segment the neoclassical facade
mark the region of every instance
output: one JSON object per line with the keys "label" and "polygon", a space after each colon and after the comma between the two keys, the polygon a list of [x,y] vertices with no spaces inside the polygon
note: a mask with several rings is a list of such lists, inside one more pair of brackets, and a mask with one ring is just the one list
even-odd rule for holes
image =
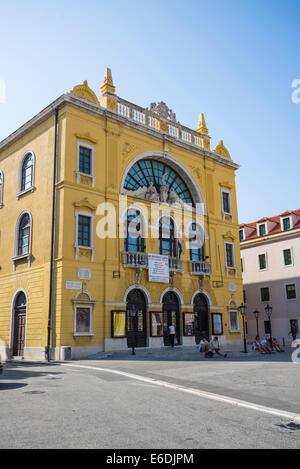
{"label": "neoclassical facade", "polygon": [[174,324],[176,333],[176,345],[189,346],[197,344],[203,336],[219,335],[222,343],[238,343],[242,338],[241,321],[238,311],[243,295],[240,261],[238,223],[234,172],[238,169],[222,141],[212,150],[204,116],[200,114],[196,131],[178,123],[175,113],[164,103],[152,103],[146,110],[117,96],[110,70],[106,69],[99,99],[85,82],[60,97],[19,129],[0,143],[0,223],[1,229],[0,252],[0,355],[5,356],[20,356],[37,359],[87,356],[102,351],[122,350],[134,345],[138,347],[169,347],[168,326]]}

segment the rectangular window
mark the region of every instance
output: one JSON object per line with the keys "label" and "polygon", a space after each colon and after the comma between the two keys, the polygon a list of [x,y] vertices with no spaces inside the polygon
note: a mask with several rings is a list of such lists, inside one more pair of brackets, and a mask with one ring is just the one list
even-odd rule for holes
{"label": "rectangular window", "polygon": [[243,241],[244,239],[244,235],[243,230],[239,230],[239,237],[240,241]]}
{"label": "rectangular window", "polygon": [[284,232],[285,231],[290,230],[291,226],[290,225],[290,218],[288,217],[289,218],[284,218],[282,223],[283,227]]}
{"label": "rectangular window", "polygon": [[243,301],[245,305],[247,302],[246,294],[246,290],[244,288],[243,293]]}
{"label": "rectangular window", "polygon": [[191,312],[191,313],[188,312],[183,314],[184,322],[184,336],[194,336],[195,334],[195,314]]}
{"label": "rectangular window", "polygon": [[78,245],[80,246],[89,247],[91,246],[90,239],[91,217],[87,216],[79,215],[78,220]]}
{"label": "rectangular window", "polygon": [[215,335],[222,335],[223,333],[223,329],[222,314],[220,313],[212,313],[212,334]]}
{"label": "rectangular window", "polygon": [[222,192],[223,206],[223,212],[226,213],[231,213],[230,200],[230,194],[227,192]]}
{"label": "rectangular window", "polygon": [[288,284],[290,285],[286,285],[286,295],[287,299],[296,299],[296,289],[295,284]]}
{"label": "rectangular window", "polygon": [[239,330],[238,313],[235,311],[230,311],[230,330],[233,331],[237,331]]}
{"label": "rectangular window", "polygon": [[160,312],[150,312],[151,336],[154,337],[163,337],[163,314],[160,310]]}
{"label": "rectangular window", "polygon": [[261,224],[260,226],[259,224],[259,236],[265,236],[266,234],[266,228],[265,224]]}
{"label": "rectangular window", "polygon": [[233,249],[233,245],[229,243],[225,243],[226,257],[226,266],[229,267],[234,267],[234,258]]}
{"label": "rectangular window", "polygon": [[80,146],[79,151],[79,171],[82,173],[90,175],[91,173],[91,149],[90,149]]}
{"label": "rectangular window", "polygon": [[270,322],[271,321],[268,320],[264,321],[264,333],[266,334],[270,334],[271,331]]}
{"label": "rectangular window", "polygon": [[111,311],[111,330],[112,338],[122,338],[126,337],[126,312],[124,311]]}
{"label": "rectangular window", "polygon": [[90,331],[90,308],[78,307],[76,309],[76,332],[79,333],[89,333]]}
{"label": "rectangular window", "polygon": [[283,250],[284,262],[284,264],[285,266],[292,265],[292,262],[291,249],[285,249],[287,250]]}
{"label": "rectangular window", "polygon": [[242,274],[244,270],[243,267],[243,260],[241,257],[241,270]]}
{"label": "rectangular window", "polygon": [[260,256],[259,254],[259,269],[261,270],[265,270],[266,268],[266,256],[265,254],[261,254]]}
{"label": "rectangular window", "polygon": [[269,287],[265,287],[260,289],[261,293],[261,301],[270,301],[270,296]]}

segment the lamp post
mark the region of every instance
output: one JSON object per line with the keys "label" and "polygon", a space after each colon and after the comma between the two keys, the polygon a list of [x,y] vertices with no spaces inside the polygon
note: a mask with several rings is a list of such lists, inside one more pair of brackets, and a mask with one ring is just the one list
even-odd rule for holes
{"label": "lamp post", "polygon": [[258,310],[255,310],[253,313],[255,317],[256,321],[257,336],[259,336],[259,330],[258,321],[260,313]]}
{"label": "lamp post", "polygon": [[129,312],[131,320],[132,339],[132,355],[136,355],[135,350],[135,338],[136,340],[135,333],[135,327],[137,311],[136,307],[133,303],[130,307]]}
{"label": "lamp post", "polygon": [[245,319],[246,307],[243,303],[237,308],[241,315],[242,315],[243,321],[243,325],[244,343],[244,349],[243,353],[248,353],[247,348],[246,340],[245,323]]}
{"label": "lamp post", "polygon": [[272,330],[271,326],[271,322],[272,308],[268,303],[266,307],[265,306],[265,311],[269,321],[270,330],[270,334],[271,348],[273,348]]}

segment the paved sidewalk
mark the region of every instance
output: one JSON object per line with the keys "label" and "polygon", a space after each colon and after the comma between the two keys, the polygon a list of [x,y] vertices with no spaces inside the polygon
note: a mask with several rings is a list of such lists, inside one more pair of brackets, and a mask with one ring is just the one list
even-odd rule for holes
{"label": "paved sidewalk", "polygon": [[204,354],[198,351],[198,346],[188,347],[176,346],[172,349],[171,347],[166,347],[154,349],[142,349],[136,348],[135,351],[136,355],[132,355],[132,350],[131,348],[125,351],[105,352],[101,352],[82,359],[75,360],[73,361],[90,360],[101,360],[124,361],[122,360],[139,361],[143,360],[146,361],[218,361],[273,362],[291,362],[292,360],[291,356],[294,350],[288,346],[284,352],[278,352],[271,354],[262,354],[252,351],[250,345],[248,348],[248,353],[242,353],[242,346],[229,346],[222,348],[222,352],[227,354],[226,358],[216,355],[212,358],[206,358]]}

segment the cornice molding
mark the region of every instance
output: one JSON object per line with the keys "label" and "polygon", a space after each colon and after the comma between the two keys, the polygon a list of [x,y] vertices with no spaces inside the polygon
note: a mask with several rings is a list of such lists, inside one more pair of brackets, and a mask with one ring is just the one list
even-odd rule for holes
{"label": "cornice molding", "polygon": [[0,152],[7,146],[11,144],[16,140],[21,137],[28,131],[35,127],[43,120],[47,119],[55,110],[68,104],[70,105],[105,118],[109,118],[116,122],[124,126],[152,136],[162,141],[166,141],[177,147],[183,148],[190,152],[202,157],[216,162],[232,169],[237,170],[240,166],[222,155],[218,155],[209,150],[202,148],[198,148],[186,142],[180,141],[156,129],[150,128],[143,124],[132,121],[118,114],[114,111],[102,107],[77,96],[68,93],[62,95],[58,98],[9,136],[0,142]]}

